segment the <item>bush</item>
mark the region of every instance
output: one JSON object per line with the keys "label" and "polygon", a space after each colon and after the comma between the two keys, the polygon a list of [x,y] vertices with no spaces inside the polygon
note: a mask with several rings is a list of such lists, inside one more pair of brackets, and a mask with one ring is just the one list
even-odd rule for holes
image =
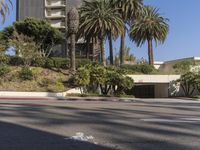
{"label": "bush", "polygon": [[48,90],[51,92],[61,92],[65,90],[65,87],[63,83],[59,80],[58,79],[55,83],[51,84],[48,85]]}
{"label": "bush", "polygon": [[50,58],[47,58],[46,60],[45,67],[47,68],[51,68],[64,69],[68,69],[69,67],[69,60],[64,58],[54,57]]}
{"label": "bush", "polygon": [[77,68],[82,67],[93,63],[92,62],[90,59],[76,59],[76,66]]}
{"label": "bush", "polygon": [[13,66],[17,66],[24,65],[24,59],[22,57],[16,56],[11,56],[10,55],[9,64]]}
{"label": "bush", "polygon": [[153,66],[147,64],[143,64],[141,65],[122,65],[121,68],[122,69],[129,74],[137,74],[135,73],[149,74],[157,71],[156,70]]}
{"label": "bush", "polygon": [[173,66],[173,69],[176,71],[174,72],[180,74],[184,74],[188,72],[189,72],[193,65],[194,67],[195,63],[195,62],[191,60],[183,60],[185,61],[181,61],[177,63]]}
{"label": "bush", "polygon": [[20,78],[24,80],[33,80],[33,72],[32,71],[29,67],[25,66],[26,67],[22,67],[20,74]]}
{"label": "bush", "polygon": [[43,57],[39,57],[37,58],[33,60],[32,59],[31,65],[37,67],[45,67],[45,66],[47,59],[48,58]]}
{"label": "bush", "polygon": [[156,70],[153,66],[146,64],[144,64],[140,66],[141,68],[141,72],[145,74],[149,74],[154,72]]}
{"label": "bush", "polygon": [[130,78],[125,76],[126,74],[118,68],[112,67],[106,67],[99,65],[86,65],[88,66],[81,67],[78,69],[75,75],[74,79],[75,85],[76,85],[81,88],[83,93],[90,92],[91,92],[95,93],[99,91],[99,89],[101,90],[101,94],[106,95],[111,94],[118,95],[116,94],[121,94],[125,92],[125,90],[131,89],[134,85],[134,81]]}
{"label": "bush", "polygon": [[64,58],[55,57],[53,58],[52,59],[54,63],[54,67],[56,68],[67,69],[69,68],[69,60]]}
{"label": "bush", "polygon": [[82,67],[78,69],[74,77],[74,84],[80,87],[81,92],[82,94],[87,92],[87,85],[89,85],[90,81],[90,71],[84,67]]}
{"label": "bush", "polygon": [[180,83],[180,86],[182,89],[186,97],[191,97],[193,94],[195,90],[196,86],[198,86],[198,74],[197,74],[193,72],[188,72],[186,73],[182,75],[181,75],[180,79],[179,79],[176,81],[179,85]]}
{"label": "bush", "polygon": [[5,55],[0,55],[0,64],[8,64],[9,62],[9,56]]}
{"label": "bush", "polygon": [[54,68],[54,61],[52,59],[48,58],[47,57],[45,64],[45,68],[50,68],[48,69]]}
{"label": "bush", "polygon": [[3,64],[4,65],[0,65],[0,77],[4,77],[5,76],[10,72],[10,69],[7,67],[9,66],[7,66]]}
{"label": "bush", "polygon": [[[53,58],[47,58],[45,66],[46,68],[50,68],[65,69],[69,69],[70,67],[70,60],[65,58],[55,57],[51,57]],[[76,59],[76,67],[78,68],[92,63],[90,60],[86,59]]]}

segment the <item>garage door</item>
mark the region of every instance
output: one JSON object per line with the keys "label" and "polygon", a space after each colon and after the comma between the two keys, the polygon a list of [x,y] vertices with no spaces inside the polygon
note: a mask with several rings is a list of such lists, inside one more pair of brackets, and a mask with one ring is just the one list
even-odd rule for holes
{"label": "garage door", "polygon": [[153,85],[135,85],[135,86],[132,90],[132,94],[137,98],[155,98],[155,86]]}

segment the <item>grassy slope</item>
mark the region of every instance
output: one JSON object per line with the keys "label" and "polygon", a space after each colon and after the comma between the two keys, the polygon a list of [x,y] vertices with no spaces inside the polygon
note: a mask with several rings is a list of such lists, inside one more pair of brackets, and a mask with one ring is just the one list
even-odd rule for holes
{"label": "grassy slope", "polygon": [[32,68],[32,70],[34,74],[34,80],[30,81],[23,81],[20,77],[20,73],[21,67],[10,67],[11,71],[5,76],[0,78],[0,91],[23,91],[48,92],[58,92],[65,91],[67,90],[67,86],[64,84],[68,79],[67,71],[55,71],[47,69],[40,68],[36,67]]}

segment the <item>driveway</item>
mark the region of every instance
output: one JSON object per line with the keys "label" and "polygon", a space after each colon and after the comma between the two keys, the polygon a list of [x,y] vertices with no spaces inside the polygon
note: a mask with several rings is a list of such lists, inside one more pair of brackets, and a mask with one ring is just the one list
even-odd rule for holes
{"label": "driveway", "polygon": [[[24,101],[0,100],[0,150],[84,150],[196,150],[200,149],[200,102],[190,100],[162,99],[158,99],[154,100],[137,100],[133,102],[83,101],[40,100],[28,101]],[[77,135],[81,134],[90,140],[77,139]]]}

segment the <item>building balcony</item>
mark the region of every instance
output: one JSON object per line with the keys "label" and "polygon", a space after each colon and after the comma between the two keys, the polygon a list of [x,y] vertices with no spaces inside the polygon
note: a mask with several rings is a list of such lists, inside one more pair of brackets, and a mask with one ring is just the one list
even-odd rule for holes
{"label": "building balcony", "polygon": [[58,19],[65,18],[65,15],[54,15],[52,16],[45,16],[45,18],[50,19]]}
{"label": "building balcony", "polygon": [[61,19],[50,19],[49,21],[52,27],[53,27],[61,29],[65,29],[65,20]]}
{"label": "building balcony", "polygon": [[66,1],[64,0],[45,0],[45,7],[48,8],[59,8],[66,7]]}
{"label": "building balcony", "polygon": [[65,13],[65,9],[46,9],[45,12],[45,18],[51,18],[49,19],[53,18],[51,19],[61,18],[65,18],[66,14]]}

